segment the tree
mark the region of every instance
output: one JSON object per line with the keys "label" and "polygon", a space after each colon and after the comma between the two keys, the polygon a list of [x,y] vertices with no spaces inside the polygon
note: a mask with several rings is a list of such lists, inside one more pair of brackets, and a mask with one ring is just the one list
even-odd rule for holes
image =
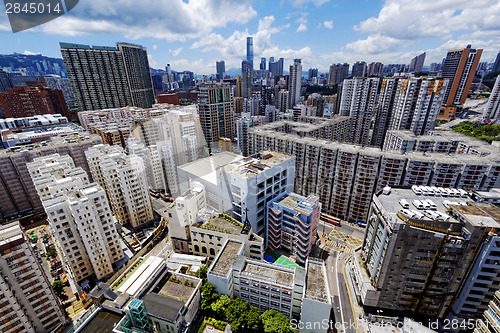
{"label": "tree", "polygon": [[203,280],[203,282],[206,282],[207,278],[207,274],[208,268],[207,266],[202,266],[195,272],[195,276]]}
{"label": "tree", "polygon": [[218,319],[224,319],[225,317],[225,312],[227,308],[232,302],[232,301],[228,296],[224,295],[221,295],[219,299],[211,304],[211,308],[213,312],[214,312]]}
{"label": "tree", "polygon": [[47,248],[46,253],[46,257],[50,260],[56,257],[56,251],[54,246],[52,244],[51,246]]}
{"label": "tree", "polygon": [[216,301],[219,297],[219,296],[216,292],[216,288],[208,282],[204,282],[206,283],[202,286],[202,294],[201,307],[202,311],[206,312],[210,312],[212,303]]}
{"label": "tree", "polygon": [[268,310],[263,313],[261,317],[264,327],[264,332],[269,333],[293,333],[289,323],[288,319],[285,315],[274,310]]}
{"label": "tree", "polygon": [[256,332],[254,333],[262,332],[262,322],[259,309],[255,306],[251,306],[249,311],[246,314],[245,320],[246,322],[246,326],[249,332]]}
{"label": "tree", "polygon": [[65,293],[63,284],[61,280],[55,280],[52,284],[53,289],[57,296],[61,298],[64,293]]}

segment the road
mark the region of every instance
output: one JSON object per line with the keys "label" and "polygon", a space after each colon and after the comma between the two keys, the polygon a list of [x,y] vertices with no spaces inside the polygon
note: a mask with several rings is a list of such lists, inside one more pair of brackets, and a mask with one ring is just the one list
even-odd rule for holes
{"label": "road", "polygon": [[357,332],[357,325],[353,308],[353,296],[349,290],[346,282],[349,278],[347,274],[346,265],[347,261],[351,258],[353,249],[361,246],[364,229],[348,225],[344,223],[342,227],[320,224],[318,230],[321,235],[321,242],[324,246],[320,255],[325,261],[330,288],[330,292],[333,299],[333,313],[336,324],[337,332],[353,333]]}

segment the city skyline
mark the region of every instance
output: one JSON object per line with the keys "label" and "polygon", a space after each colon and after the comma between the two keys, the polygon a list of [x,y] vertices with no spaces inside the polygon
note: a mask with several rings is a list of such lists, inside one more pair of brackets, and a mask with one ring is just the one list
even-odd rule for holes
{"label": "city skyline", "polygon": [[292,64],[294,58],[303,58],[303,69],[316,68],[325,74],[332,63],[353,63],[357,61],[409,64],[412,58],[426,51],[425,66],[441,61],[449,50],[463,48],[468,44],[485,50],[481,61],[493,62],[500,47],[498,18],[500,14],[500,5],[493,1],[469,4],[464,1],[423,1],[417,5],[408,1],[386,1],[382,3],[363,1],[349,3],[329,0],[249,1],[235,3],[206,0],[188,3],[178,0],[159,5],[150,0],[139,8],[135,8],[124,2],[81,2],[69,14],[25,32],[13,34],[10,29],[6,15],[0,13],[0,31],[3,41],[0,53],[12,53],[41,54],[61,58],[58,42],[70,42],[95,45],[111,45],[118,40],[139,43],[147,48],[151,67],[163,69],[168,62],[175,71],[191,70],[198,74],[216,74],[215,61],[225,60],[227,70],[239,68],[245,56],[247,36],[253,37],[253,47],[255,60],[263,57],[285,58],[285,68]]}

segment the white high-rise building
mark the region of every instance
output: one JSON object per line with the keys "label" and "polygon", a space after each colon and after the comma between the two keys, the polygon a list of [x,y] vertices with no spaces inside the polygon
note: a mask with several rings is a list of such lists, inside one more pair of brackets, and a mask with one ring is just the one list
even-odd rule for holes
{"label": "white high-rise building", "polygon": [[366,145],[370,143],[370,130],[371,120],[374,113],[377,96],[379,82],[379,78],[353,78],[353,79],[344,79],[340,106],[340,115],[345,116],[349,116],[353,118],[354,128],[354,138],[353,143],[357,144]]}
{"label": "white high-rise building", "polygon": [[127,156],[122,148],[117,146],[97,145],[87,150],[86,155],[93,178],[105,189],[109,199],[115,216],[121,224],[130,224],[133,228],[153,220],[153,212],[148,191],[148,186],[144,163],[142,158],[136,155]]}
{"label": "white high-rise building", "polygon": [[70,156],[62,156],[56,154],[38,158],[27,164],[33,182],[44,207],[50,226],[54,233],[59,254],[68,272],[76,282],[81,281],[93,275],[99,280],[113,273],[115,269],[114,264],[124,257],[115,227],[116,221],[111,212],[105,192],[102,187],[95,183],[90,183],[87,175],[82,168],[76,168]]}
{"label": "white high-rise building", "polygon": [[301,87],[302,71],[301,59],[294,59],[294,64],[290,66],[290,89],[289,87],[290,94],[290,101],[289,106],[292,107],[296,105],[299,102],[300,98]]}
{"label": "white high-rise building", "polygon": [[129,155],[135,155],[140,156],[143,160],[148,183],[149,187],[153,189],[166,189],[162,166],[157,146],[154,145],[147,147],[142,143],[134,139],[130,138],[127,141],[127,147]]}
{"label": "white high-rise building", "polygon": [[237,120],[236,124],[237,132],[237,141],[240,151],[243,156],[249,156],[250,152],[249,139],[249,128],[255,125],[256,123],[250,113],[242,113],[241,118]]}
{"label": "white high-rise building", "polygon": [[487,119],[499,119],[500,117],[500,76],[497,76],[494,87],[493,88],[487,104],[485,113],[484,114],[484,118]]}
{"label": "white high-rise building", "polygon": [[18,222],[14,222],[0,226],[0,294],[1,312],[0,331],[5,333],[54,332],[63,327],[65,320],[64,315],[50,286],[50,282],[45,275],[41,266],[37,261],[33,248]]}

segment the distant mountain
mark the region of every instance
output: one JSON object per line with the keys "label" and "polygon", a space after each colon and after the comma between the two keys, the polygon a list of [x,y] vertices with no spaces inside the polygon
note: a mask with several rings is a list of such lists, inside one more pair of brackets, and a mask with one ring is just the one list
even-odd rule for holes
{"label": "distant mountain", "polygon": [[4,68],[8,71],[14,71],[25,70],[27,75],[38,76],[49,74],[55,74],[63,77],[67,77],[66,70],[62,58],[55,58],[44,56],[40,54],[30,55],[15,53],[13,54],[0,54],[0,68]]}

